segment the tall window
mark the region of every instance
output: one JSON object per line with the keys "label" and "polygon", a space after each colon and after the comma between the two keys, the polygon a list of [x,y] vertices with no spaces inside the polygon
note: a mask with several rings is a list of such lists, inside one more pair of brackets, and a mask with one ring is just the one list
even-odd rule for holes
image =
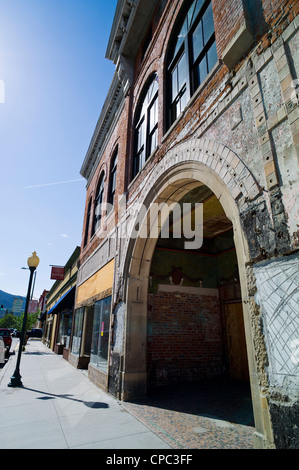
{"label": "tall window", "polygon": [[140,171],[148,157],[151,155],[157,146],[158,128],[158,78],[155,73],[142,96],[141,101],[139,104],[135,118],[134,154],[133,163],[133,177]]}
{"label": "tall window", "polygon": [[84,312],[84,307],[75,310],[74,323],[74,328],[72,342],[72,353],[78,355],[80,354],[81,341],[82,335],[83,322]]}
{"label": "tall window", "polygon": [[101,222],[102,214],[102,208],[104,192],[104,173],[102,173],[98,183],[96,194],[94,210],[93,226],[92,230],[92,234],[94,234],[100,226]]}
{"label": "tall window", "polygon": [[117,162],[118,158],[118,154],[117,150],[116,150],[112,158],[110,166],[110,175],[109,186],[108,201],[113,207],[115,198],[116,180]]}
{"label": "tall window", "polygon": [[169,86],[168,109],[168,127],[174,122],[185,107],[188,101],[198,87],[204,80],[215,64],[217,60],[217,56],[212,7],[211,0],[195,0],[188,3],[189,7],[185,15],[177,28],[175,36],[169,52],[168,61],[168,82]]}
{"label": "tall window", "polygon": [[108,351],[109,335],[110,315],[111,297],[109,297],[94,303],[94,311],[93,324],[92,337],[91,348],[90,363],[101,370],[107,373],[108,365]]}
{"label": "tall window", "polygon": [[86,246],[88,238],[89,231],[89,227],[91,214],[91,205],[92,201],[91,198],[88,205],[87,216],[85,228],[84,244],[84,248]]}

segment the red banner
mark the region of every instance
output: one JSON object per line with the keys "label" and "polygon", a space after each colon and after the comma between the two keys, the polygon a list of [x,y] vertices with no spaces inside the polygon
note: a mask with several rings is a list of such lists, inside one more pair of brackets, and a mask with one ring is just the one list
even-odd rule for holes
{"label": "red banner", "polygon": [[65,274],[65,268],[63,267],[52,267],[51,274],[51,279],[54,280],[64,280]]}
{"label": "red banner", "polygon": [[38,308],[38,301],[36,300],[30,300],[29,302],[28,309],[28,313],[36,313]]}

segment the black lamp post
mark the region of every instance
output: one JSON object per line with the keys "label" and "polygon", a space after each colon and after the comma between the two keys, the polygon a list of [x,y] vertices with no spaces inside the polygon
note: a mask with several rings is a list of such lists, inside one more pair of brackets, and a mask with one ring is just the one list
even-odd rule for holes
{"label": "black lamp post", "polygon": [[20,365],[22,350],[24,342],[26,331],[27,317],[28,309],[30,298],[33,275],[39,263],[39,259],[36,254],[36,252],[33,252],[32,256],[28,258],[27,263],[30,271],[30,275],[27,294],[23,322],[22,329],[20,339],[18,354],[17,358],[16,367],[14,373],[8,386],[11,387],[22,387],[23,385],[21,380],[20,369]]}

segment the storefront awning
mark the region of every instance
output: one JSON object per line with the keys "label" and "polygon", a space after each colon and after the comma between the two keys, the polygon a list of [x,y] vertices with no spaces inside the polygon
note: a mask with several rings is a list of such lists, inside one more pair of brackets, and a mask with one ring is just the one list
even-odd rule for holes
{"label": "storefront awning", "polygon": [[68,309],[73,309],[75,296],[75,292],[76,286],[74,286],[63,295],[56,303],[47,313],[48,315],[51,314],[57,314],[62,311]]}

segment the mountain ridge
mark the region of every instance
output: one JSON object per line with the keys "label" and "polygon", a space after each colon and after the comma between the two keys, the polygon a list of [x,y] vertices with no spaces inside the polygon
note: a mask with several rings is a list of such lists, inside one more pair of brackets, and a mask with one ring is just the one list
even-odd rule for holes
{"label": "mountain ridge", "polygon": [[23,296],[10,294],[4,291],[0,290],[0,306],[3,305],[3,309],[10,310],[12,309],[14,301],[15,298],[22,299],[23,299],[23,304],[22,308],[24,309],[25,308],[25,304],[26,298],[24,297]]}

